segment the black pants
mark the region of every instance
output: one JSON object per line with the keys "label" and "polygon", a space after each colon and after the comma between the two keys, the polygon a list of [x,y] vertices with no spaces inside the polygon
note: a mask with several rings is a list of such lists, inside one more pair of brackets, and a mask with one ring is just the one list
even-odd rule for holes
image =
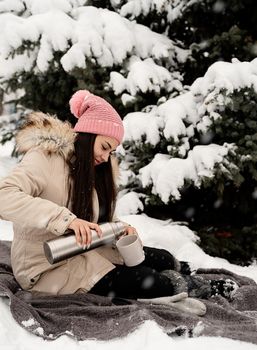
{"label": "black pants", "polygon": [[174,290],[170,279],[159,272],[169,269],[174,270],[175,258],[167,250],[147,247],[144,247],[145,259],[141,264],[133,267],[128,267],[124,265],[116,265],[116,268],[108,273],[99,281],[96,284],[90,291],[95,294],[114,297],[133,298],[149,298],[165,296],[170,296],[174,294]]}

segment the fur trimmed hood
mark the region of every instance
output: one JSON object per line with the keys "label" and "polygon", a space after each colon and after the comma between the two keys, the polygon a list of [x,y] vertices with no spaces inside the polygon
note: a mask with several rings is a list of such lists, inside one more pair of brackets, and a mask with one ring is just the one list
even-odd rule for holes
{"label": "fur trimmed hood", "polygon": [[74,143],[76,135],[70,123],[61,121],[55,116],[54,116],[40,112],[33,112],[26,117],[26,121],[18,132],[16,136],[16,148],[17,152],[22,154],[34,148],[39,148],[46,151],[48,154],[57,153],[61,155],[66,159],[70,156],[74,149]]}

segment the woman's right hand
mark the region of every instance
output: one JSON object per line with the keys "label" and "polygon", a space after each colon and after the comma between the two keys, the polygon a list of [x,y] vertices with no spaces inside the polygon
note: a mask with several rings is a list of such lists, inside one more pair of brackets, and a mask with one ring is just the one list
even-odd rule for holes
{"label": "woman's right hand", "polygon": [[92,236],[91,229],[95,230],[100,239],[102,237],[102,233],[101,229],[98,224],[84,220],[76,218],[70,223],[70,224],[68,228],[74,231],[76,238],[77,243],[79,246],[83,246],[85,248],[90,246],[92,242]]}

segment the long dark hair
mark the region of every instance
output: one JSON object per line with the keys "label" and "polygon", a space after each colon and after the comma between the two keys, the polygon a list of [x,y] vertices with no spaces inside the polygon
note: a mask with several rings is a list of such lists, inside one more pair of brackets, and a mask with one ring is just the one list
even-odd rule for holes
{"label": "long dark hair", "polygon": [[116,196],[117,194],[113,176],[113,172],[110,157],[109,157],[108,161],[96,166],[94,164],[94,145],[97,134],[88,133],[78,133],[77,137],[74,143],[74,154],[73,161],[70,162],[70,173],[72,180],[72,189],[70,194],[72,206],[72,212],[79,218],[89,221],[93,221],[93,190],[96,189],[100,205],[104,215],[101,219],[101,221],[111,221],[112,219],[115,206]]}

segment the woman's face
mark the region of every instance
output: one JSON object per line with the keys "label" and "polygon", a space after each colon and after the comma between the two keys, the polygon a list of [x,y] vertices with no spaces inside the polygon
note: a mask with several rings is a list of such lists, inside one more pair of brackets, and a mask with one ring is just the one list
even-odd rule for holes
{"label": "woman's face", "polygon": [[115,138],[109,137],[107,136],[97,135],[94,145],[94,164],[95,166],[100,164],[104,162],[107,162],[110,155],[113,151],[115,151],[119,143],[118,142]]}

